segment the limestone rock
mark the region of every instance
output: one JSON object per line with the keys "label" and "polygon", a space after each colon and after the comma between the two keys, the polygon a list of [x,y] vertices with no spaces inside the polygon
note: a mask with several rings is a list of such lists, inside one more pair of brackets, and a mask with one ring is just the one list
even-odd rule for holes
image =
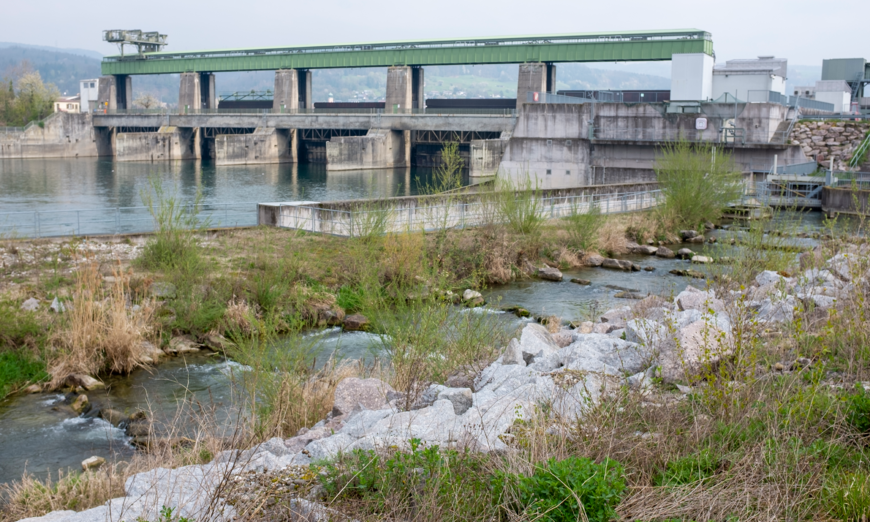
{"label": "limestone rock", "polygon": [[513,365],[517,364],[522,366],[526,366],[521,347],[518,340],[514,338],[509,341],[502,355],[502,364],[507,365]]}
{"label": "limestone rock", "polygon": [[578,278],[573,278],[569,280],[571,281],[570,282],[581,285],[586,286],[591,285],[591,281],[589,280]]}
{"label": "limestone rock", "polygon": [[437,397],[438,400],[448,400],[453,406],[454,412],[457,416],[465,413],[473,404],[473,397],[471,389],[467,388],[447,388],[439,393]]}
{"label": "limestone rock", "polygon": [[478,298],[482,298],[482,294],[474,290],[466,289],[462,295],[462,301],[469,301]]}
{"label": "limestone rock", "polygon": [[525,326],[522,331],[520,336],[519,343],[523,353],[523,357],[528,365],[534,358],[547,356],[558,351],[559,347],[545,327],[538,324],[530,323]]}
{"label": "limestone rock", "polygon": [[52,312],[61,313],[65,312],[66,308],[63,302],[59,301],[56,296],[52,302],[49,308]]}
{"label": "limestone rock", "polygon": [[144,362],[148,364],[154,364],[158,362],[160,358],[165,356],[166,353],[153,344],[147,341],[142,341],[140,344],[140,353]]}
{"label": "limestone rock", "polygon": [[759,286],[763,286],[772,283],[776,283],[783,282],[787,279],[782,276],[776,272],[772,271],[764,271],[756,276],[755,281]]}
{"label": "limestone rock", "polygon": [[103,408],[100,412],[100,417],[114,426],[117,427],[129,419],[122,413],[120,411],[109,408]]}
{"label": "limestone rock", "polygon": [[632,314],[632,309],[628,306],[622,307],[610,310],[603,314],[600,318],[601,322],[614,324],[620,327],[624,327],[627,320],[631,318]]}
{"label": "limestone rock", "polygon": [[581,334],[585,334],[592,333],[595,324],[590,321],[584,321],[578,325],[576,331]]}
{"label": "limestone rock", "polygon": [[640,267],[632,262],[627,260],[621,260],[608,258],[603,260],[601,264],[602,267],[627,271],[640,271]]}
{"label": "limestone rock", "polygon": [[676,256],[680,258],[681,259],[690,259],[695,255],[693,251],[687,248],[682,248],[677,251]]}
{"label": "limestone rock", "polygon": [[74,388],[81,387],[88,391],[104,387],[105,385],[100,381],[90,376],[83,374],[69,374],[65,380],[63,385]]}
{"label": "limestone rock", "polygon": [[368,410],[377,410],[389,407],[389,394],[396,392],[390,385],[374,378],[363,379],[353,377],[342,380],[336,387],[333,411],[333,416],[347,415],[359,405]]}
{"label": "limestone rock", "polygon": [[680,237],[685,241],[696,237],[700,234],[695,230],[681,230],[680,233]]}
{"label": "limestone rock", "polygon": [[40,301],[34,298],[29,298],[23,302],[21,306],[21,310],[30,312],[34,312],[39,309]]}
{"label": "limestone rock", "polygon": [[93,456],[86,459],[81,462],[82,469],[85,471],[98,468],[106,462],[104,458],[97,456]]}
{"label": "limestone rock", "polygon": [[544,267],[539,269],[538,270],[538,276],[542,279],[552,281],[556,281],[560,282],[563,278],[563,274],[558,269],[551,267]]}
{"label": "limestone rock", "polygon": [[674,258],[676,254],[670,249],[666,247],[662,246],[655,251],[655,255],[658,257],[667,258]]}
{"label": "limestone rock", "polygon": [[364,331],[368,329],[370,325],[368,318],[361,314],[358,313],[345,317],[343,324],[343,328],[348,331]]}
{"label": "limestone rock", "polygon": [[168,346],[165,349],[166,353],[174,355],[200,351],[200,347],[193,338],[187,335],[183,335],[181,336],[176,336],[171,339]]}
{"label": "limestone rock", "polygon": [[655,247],[647,245],[638,245],[630,247],[630,253],[650,255],[654,255],[657,253],[658,249]]}
{"label": "limestone rock", "polygon": [[716,363],[722,358],[730,354],[730,333],[720,330],[716,325],[704,320],[699,320],[679,330],[679,345],[672,342],[665,342],[660,345],[657,351],[663,380],[667,382],[691,381],[701,376],[707,366]]}
{"label": "limestone rock", "polygon": [[724,311],[724,302],[717,300],[713,291],[703,291],[688,285],[685,290],[676,296],[675,301],[680,311],[691,310],[697,310],[705,313],[708,309],[712,309],[718,312]]}
{"label": "limestone rock", "polygon": [[696,255],[692,258],[691,262],[693,263],[700,264],[705,264],[712,263],[713,259],[712,258],[707,256]]}
{"label": "limestone rock", "polygon": [[597,267],[601,266],[605,259],[605,258],[597,254],[591,254],[584,259],[586,266]]}
{"label": "limestone rock", "polygon": [[71,408],[77,413],[81,414],[87,412],[90,407],[90,404],[87,395],[81,394],[83,395],[79,395],[71,405]]}

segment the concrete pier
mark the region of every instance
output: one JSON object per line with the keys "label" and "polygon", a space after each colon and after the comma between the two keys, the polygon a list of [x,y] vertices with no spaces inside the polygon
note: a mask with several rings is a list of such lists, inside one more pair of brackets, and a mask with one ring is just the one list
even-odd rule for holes
{"label": "concrete pier", "polygon": [[98,89],[98,105],[97,109],[110,110],[123,109],[132,108],[132,78],[128,75],[116,75],[114,76],[104,76],[100,78]]}
{"label": "concrete pier", "polygon": [[262,127],[256,129],[253,134],[231,135],[220,135],[215,138],[215,159],[216,165],[236,165],[282,163],[296,163],[296,149],[292,146],[291,133],[294,139],[296,135],[296,130],[268,128]]}
{"label": "concrete pier", "polygon": [[312,72],[308,70],[284,69],[275,71],[275,78],[273,96],[273,109],[277,112],[291,112],[301,108],[313,108],[312,91]]}
{"label": "concrete pier", "polygon": [[386,129],[373,129],[368,131],[367,136],[343,137],[334,137],[326,143],[327,165],[327,170],[350,170],[384,168],[403,167],[408,165],[405,158],[409,155],[406,145],[404,134],[410,131],[393,131]]}
{"label": "concrete pier", "polygon": [[472,140],[470,144],[469,176],[473,177],[486,177],[496,175],[498,171],[511,136],[511,132],[503,132],[500,139]]}
{"label": "concrete pier", "polygon": [[215,75],[212,73],[200,73],[201,108],[208,109],[216,109]]}
{"label": "concrete pier", "polygon": [[548,92],[555,92],[556,84],[556,66],[551,63],[527,63],[519,65],[517,96],[517,102],[516,109],[521,109],[523,104],[527,102],[527,92],[533,92],[545,93]]}
{"label": "concrete pier", "polygon": [[183,113],[190,111],[194,111],[201,107],[202,101],[201,78],[201,73],[181,73],[180,80],[178,104],[179,110]]}
{"label": "concrete pier", "polygon": [[116,161],[172,161],[194,159],[198,159],[200,147],[199,140],[199,129],[168,126],[163,126],[157,132],[117,133],[114,140],[115,156]]}

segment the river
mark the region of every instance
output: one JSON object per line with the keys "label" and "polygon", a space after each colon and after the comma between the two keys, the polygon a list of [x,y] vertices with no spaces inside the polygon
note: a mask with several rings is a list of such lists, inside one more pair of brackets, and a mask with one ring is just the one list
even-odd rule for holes
{"label": "river", "polygon": [[[239,167],[217,167],[204,161],[173,164],[121,163],[96,159],[0,161],[0,212],[30,212],[48,207],[71,210],[85,208],[98,209],[140,205],[139,193],[147,186],[149,174],[176,185],[182,197],[191,200],[200,190],[208,203],[304,200],[330,200],[416,194],[420,185],[428,182],[431,170],[403,169],[384,171],[326,172],[322,165],[274,165]],[[124,432],[97,418],[76,417],[60,405],[64,396],[57,394],[17,395],[0,403],[0,484],[18,479],[25,470],[43,477],[50,471],[78,468],[83,459],[96,454],[110,459],[125,459],[134,453]],[[666,295],[680,291],[688,284],[701,285],[705,283],[668,274],[672,268],[689,268],[688,261],[647,256],[623,256],[640,265],[655,270],[630,273],[594,268],[565,271],[563,283],[529,279],[485,290],[493,318],[512,331],[528,320],[496,310],[507,305],[521,306],[538,316],[554,315],[568,321],[592,320],[606,310],[632,302],[616,296],[621,291]],[[213,409],[220,420],[231,425],[233,405],[237,405],[239,365],[205,353],[173,358],[152,369],[135,371],[130,375],[108,377],[106,390],[88,393],[92,403],[129,413],[146,408],[158,422],[172,423],[182,401],[192,398]],[[377,336],[360,332],[344,333],[338,328],[312,333],[318,337],[323,360],[332,354],[348,359],[368,359],[382,343]],[[823,229],[821,214],[782,213],[776,219],[800,223],[800,229],[811,231]],[[682,245],[717,257],[735,254],[721,245]],[[569,282],[572,277],[590,280],[593,284],[585,286]],[[715,231],[723,237],[739,231]]]}

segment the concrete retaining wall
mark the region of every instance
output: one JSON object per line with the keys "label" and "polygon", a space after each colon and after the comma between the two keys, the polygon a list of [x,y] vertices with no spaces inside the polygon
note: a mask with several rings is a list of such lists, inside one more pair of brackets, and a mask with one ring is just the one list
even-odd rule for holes
{"label": "concrete retaining wall", "polygon": [[855,214],[870,215],[870,190],[860,190],[849,187],[824,187],[822,191],[822,209],[829,217],[838,214]]}
{"label": "concrete retaining wall", "polygon": [[[414,196],[374,200],[356,200],[319,203],[313,202],[262,203],[258,207],[258,224],[298,229],[341,236],[353,236],[366,235],[376,230],[397,232],[473,226],[499,221],[498,205],[489,192],[450,195]],[[539,191],[538,197],[542,200],[538,211],[543,217],[557,218],[568,214],[573,210],[584,212],[596,204],[604,213],[629,212],[650,208],[657,203],[651,191],[658,189],[655,183],[625,184]]]}
{"label": "concrete retaining wall", "polygon": [[476,177],[493,176],[497,173],[509,141],[509,137],[505,138],[488,140],[472,140],[470,143],[469,176]]}
{"label": "concrete retaining wall", "polygon": [[43,122],[43,127],[32,125],[23,133],[11,134],[0,134],[0,158],[68,158],[112,155],[112,134],[109,130],[96,131],[92,125],[90,114],[55,113]]}

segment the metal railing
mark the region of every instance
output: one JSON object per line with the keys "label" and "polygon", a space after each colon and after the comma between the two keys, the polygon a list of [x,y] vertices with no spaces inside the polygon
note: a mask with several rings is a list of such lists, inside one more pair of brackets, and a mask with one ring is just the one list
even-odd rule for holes
{"label": "metal railing", "polygon": [[[154,221],[147,207],[117,207],[113,208],[65,210],[44,210],[0,213],[0,237],[9,238],[36,238],[76,236],[112,235],[138,233],[149,233],[154,231]],[[209,228],[231,228],[257,225],[257,206],[253,203],[233,203],[231,204],[204,204],[196,215],[199,221]]]}
{"label": "metal railing", "polygon": [[749,90],[747,93],[747,102],[752,103],[776,103],[790,107],[795,107],[819,110],[830,112],[834,112],[834,104],[801,97],[784,95],[776,91],[758,90]]}
{"label": "metal railing", "polygon": [[20,134],[25,132],[25,127],[0,127],[0,134]]}
{"label": "metal railing", "polygon": [[257,116],[280,115],[367,115],[377,116],[388,115],[450,116],[479,116],[502,117],[513,117],[517,114],[515,109],[459,108],[392,109],[388,108],[297,108],[291,109],[287,108],[249,109],[240,108],[226,109],[197,109],[191,108],[169,109],[165,108],[151,109],[131,108],[133,109],[97,109],[93,111],[96,116],[105,115],[156,115],[160,116],[197,115],[253,115]]}
{"label": "metal railing", "polygon": [[[431,231],[449,229],[460,229],[502,222],[496,203],[484,197],[474,201],[458,201],[437,205],[403,206],[404,202],[398,200],[395,207],[391,207],[389,201],[356,202],[363,207],[357,210],[341,210],[308,205],[278,204],[278,218],[275,226],[345,237],[355,237],[379,233],[411,231]],[[595,194],[541,198],[538,204],[538,216],[547,219],[563,218],[576,213],[586,213],[597,207],[604,214],[635,212],[656,207],[662,198],[661,190],[643,192],[599,195]]]}
{"label": "metal railing", "polygon": [[870,150],[870,133],[868,133],[866,137],[856,149],[853,153],[852,157],[849,162],[849,167],[852,168],[857,167],[862,160],[866,160],[868,150]]}

